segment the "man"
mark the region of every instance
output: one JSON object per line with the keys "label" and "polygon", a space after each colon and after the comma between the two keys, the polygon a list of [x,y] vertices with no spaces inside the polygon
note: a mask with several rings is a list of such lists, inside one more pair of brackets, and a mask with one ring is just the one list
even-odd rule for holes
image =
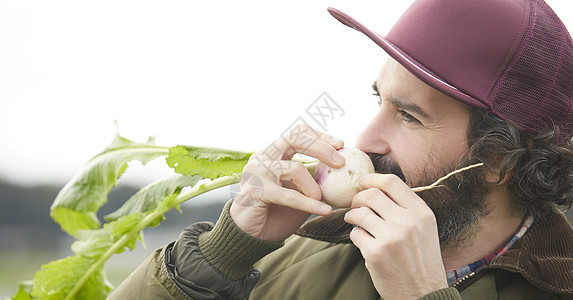
{"label": "man", "polygon": [[[301,164],[289,163],[287,168],[272,168],[278,161],[290,161],[295,152],[310,155],[333,167],[341,167],[345,160],[335,151],[344,146],[344,142],[324,133],[309,147],[298,144],[297,139],[279,139],[271,144],[274,151],[262,150],[254,154],[245,168],[240,192],[225,208],[217,224],[195,224],[186,229],[177,241],[159,250],[141,266],[112,294],[111,298],[256,299],[573,299],[573,230],[557,208],[570,208],[573,197],[573,43],[564,26],[542,0],[417,0],[384,38],[336,9],[328,10],[335,18],[367,35],[392,57],[383,67],[373,86],[379,99],[378,113],[360,136],[356,147],[370,154],[378,172],[361,177],[360,183],[365,189],[353,198],[351,210],[335,210],[321,201],[320,188]],[[466,171],[431,190],[415,194],[410,188],[429,184],[450,171],[477,162],[483,162],[485,166]],[[314,136],[314,129],[302,127],[296,130]],[[311,213],[322,216],[306,222]]]}

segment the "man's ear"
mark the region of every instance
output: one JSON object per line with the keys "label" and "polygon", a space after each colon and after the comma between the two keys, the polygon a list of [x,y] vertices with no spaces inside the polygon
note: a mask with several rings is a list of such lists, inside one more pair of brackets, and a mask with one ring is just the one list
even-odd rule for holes
{"label": "man's ear", "polygon": [[[501,178],[501,173],[499,169],[497,169],[494,171],[496,172],[492,171],[487,172],[486,177],[486,181],[493,184],[494,186],[499,187],[507,184],[512,178],[514,174],[513,171],[507,172],[503,175],[503,178]],[[533,141],[528,139],[525,142],[526,145],[528,150],[532,149],[534,145]]]}
{"label": "man's ear", "polygon": [[498,172],[490,172],[492,171],[487,172],[486,177],[486,181],[492,184],[496,187],[499,187],[507,184],[513,176],[513,172],[508,172],[503,175],[503,177],[501,177],[502,175],[500,171],[496,170]]}

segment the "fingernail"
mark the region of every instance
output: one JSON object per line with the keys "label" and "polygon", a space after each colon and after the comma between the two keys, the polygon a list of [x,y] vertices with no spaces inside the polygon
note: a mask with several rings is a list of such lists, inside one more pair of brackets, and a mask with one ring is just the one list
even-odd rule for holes
{"label": "fingernail", "polygon": [[323,204],[320,209],[323,213],[323,215],[328,215],[331,211],[331,207],[329,205],[325,204]]}
{"label": "fingernail", "polygon": [[340,154],[338,152],[334,152],[332,156],[332,157],[334,161],[335,162],[339,163],[344,161],[344,157]]}

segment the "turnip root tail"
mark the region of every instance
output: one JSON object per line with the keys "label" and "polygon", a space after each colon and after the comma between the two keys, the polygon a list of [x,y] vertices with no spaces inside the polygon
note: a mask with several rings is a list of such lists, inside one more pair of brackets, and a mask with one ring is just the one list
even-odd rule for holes
{"label": "turnip root tail", "polygon": [[441,182],[454,175],[462,172],[476,167],[480,167],[484,165],[483,163],[478,163],[472,165],[455,170],[442,177],[435,182],[430,185],[421,187],[417,187],[410,189],[415,192],[419,192],[429,190],[434,188],[438,186]]}

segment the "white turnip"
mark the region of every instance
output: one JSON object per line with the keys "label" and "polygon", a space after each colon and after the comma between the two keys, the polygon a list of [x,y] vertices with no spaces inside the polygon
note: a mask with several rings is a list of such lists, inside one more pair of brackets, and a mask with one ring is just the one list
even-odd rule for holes
{"label": "white turnip", "polygon": [[328,204],[339,208],[346,207],[350,207],[353,197],[363,189],[359,184],[359,180],[362,175],[374,172],[374,166],[369,156],[360,150],[352,147],[344,147],[337,151],[345,157],[345,165],[337,169],[330,167],[322,163],[318,163],[314,176],[322,191],[322,200]]}

